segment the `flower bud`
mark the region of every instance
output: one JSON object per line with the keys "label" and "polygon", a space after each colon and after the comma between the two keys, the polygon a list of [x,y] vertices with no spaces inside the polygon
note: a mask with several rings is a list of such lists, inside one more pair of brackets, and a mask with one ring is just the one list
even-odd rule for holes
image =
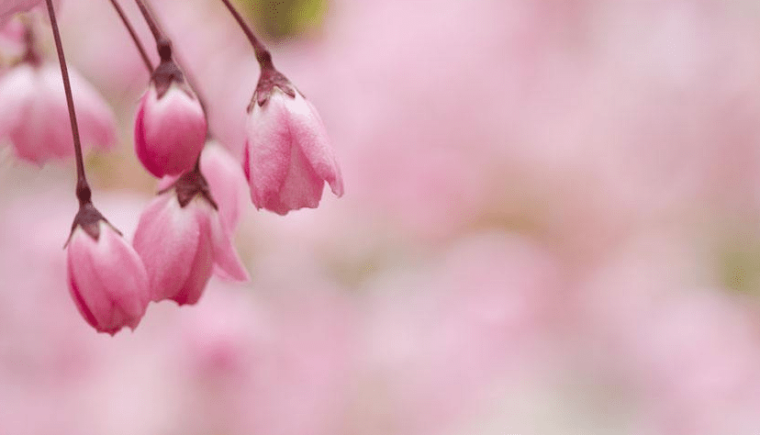
{"label": "flower bud", "polygon": [[182,175],[172,188],[156,197],[141,215],[134,239],[134,247],[145,263],[149,278],[152,300],[157,301],[168,299],[174,300],[179,305],[194,304],[199,300],[215,265],[229,278],[241,281],[247,280],[248,276],[233,247],[229,233],[222,224],[203,178],[196,171]]}
{"label": "flower bud", "polygon": [[132,329],[138,325],[146,310],[149,300],[149,290],[146,270],[140,258],[135,251],[121,236],[91,205],[87,205],[79,214],[67,246],[67,267],[69,290],[79,311],[86,321],[98,331],[113,335],[126,325]]}
{"label": "flower bud", "polygon": [[[0,79],[0,140],[9,139],[17,156],[25,160],[42,165],[47,159],[72,157],[74,152],[69,115],[59,67],[45,62],[39,66],[32,63],[23,63],[9,71]],[[73,69],[69,69],[70,76],[83,145],[94,145],[103,149],[111,148],[115,143],[115,123],[112,111],[96,90]]]}
{"label": "flower bud", "polygon": [[339,197],[343,195],[343,183],[339,167],[327,137],[325,128],[315,108],[296,90],[288,90],[294,97],[275,86],[267,98],[261,99],[254,95],[246,125],[246,141],[244,170],[249,182],[251,198],[257,209],[263,208],[282,215],[300,208],[316,208],[320,202],[325,181],[329,184],[334,194]]}
{"label": "flower bud", "polygon": [[193,168],[205,142],[207,131],[207,124],[203,110],[196,96],[185,86],[173,80],[164,91],[153,82],[142,99],[137,114],[135,125],[135,149],[138,157],[146,169],[155,176],[160,178],[166,175],[178,175]]}

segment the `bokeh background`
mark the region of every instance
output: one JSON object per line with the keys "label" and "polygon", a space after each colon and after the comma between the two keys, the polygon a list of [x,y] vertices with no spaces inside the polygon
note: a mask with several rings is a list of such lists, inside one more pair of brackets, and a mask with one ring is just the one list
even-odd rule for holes
{"label": "bokeh background", "polygon": [[[247,206],[235,242],[253,279],[244,286],[213,279],[197,306],[179,308],[170,301],[151,305],[139,328],[112,336],[96,334],[79,315],[66,290],[63,246],[76,210],[73,161],[51,163],[41,168],[18,161],[5,144],[0,145],[0,434],[115,435],[467,435],[552,434],[691,435],[760,434],[760,2],[739,0],[237,0],[238,4],[273,50],[275,63],[320,110],[343,170],[347,194],[339,200],[327,192],[319,208],[278,216]],[[116,111],[121,132],[118,150],[86,158],[97,206],[129,239],[157,184],[133,156],[131,132],[135,109],[149,77],[117,17],[106,0],[61,0],[62,35],[72,65],[97,86]],[[152,0],[153,5],[207,104],[214,135],[238,158],[243,151],[245,109],[255,87],[259,69],[243,35],[217,0]],[[147,43],[150,36],[131,0],[121,1]]]}

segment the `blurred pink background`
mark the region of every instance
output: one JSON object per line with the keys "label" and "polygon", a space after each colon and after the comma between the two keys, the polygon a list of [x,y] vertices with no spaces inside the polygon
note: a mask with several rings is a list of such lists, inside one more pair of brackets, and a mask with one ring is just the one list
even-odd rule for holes
{"label": "blurred pink background", "polygon": [[[760,435],[760,3],[737,0],[342,0],[237,2],[259,27],[266,23],[275,63],[320,110],[343,170],[347,194],[338,200],[326,192],[320,208],[279,216],[245,206],[235,243],[253,280],[244,286],[213,279],[197,306],[180,308],[169,302],[152,304],[138,329],[112,337],[95,333],[80,317],[66,290],[63,246],[76,210],[73,161],[37,167],[19,161],[0,143],[0,434],[311,435],[452,435],[567,434]],[[87,157],[97,207],[131,240],[139,214],[157,187],[132,154],[134,110],[149,77],[107,0],[61,0],[62,37],[71,63],[105,95],[118,115],[121,135],[117,151]],[[153,5],[208,105],[212,127],[221,143],[241,158],[246,107],[255,87],[259,69],[242,33],[217,0],[153,0]],[[147,43],[151,39],[131,0],[121,1]]]}

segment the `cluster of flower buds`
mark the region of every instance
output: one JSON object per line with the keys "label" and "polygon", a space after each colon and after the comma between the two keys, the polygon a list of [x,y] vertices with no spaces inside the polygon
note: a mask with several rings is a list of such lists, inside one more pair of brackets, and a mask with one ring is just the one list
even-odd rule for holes
{"label": "cluster of flower buds", "polygon": [[[116,0],[110,0],[133,37],[150,73],[150,81],[137,109],[134,127],[135,154],[146,170],[159,179],[159,193],[142,214],[131,246],[93,205],[82,156],[82,142],[105,150],[115,143],[115,123],[109,107],[86,81],[67,68],[57,25],[54,0],[4,0],[0,6],[0,26],[22,25],[22,55],[0,78],[0,142],[10,143],[18,158],[42,165],[49,159],[75,156],[77,165],[77,196],[80,205],[67,244],[67,266],[69,291],[82,317],[98,331],[114,334],[125,326],[135,329],[151,301],[172,300],[180,305],[197,303],[213,273],[230,280],[246,281],[249,277],[231,241],[239,219],[239,200],[247,178],[253,205],[281,214],[319,204],[325,182],[338,197],[343,193],[342,177],[323,125],[315,109],[285,76],[274,68],[272,58],[228,0],[223,1],[251,41],[262,72],[248,110],[244,163],[237,162],[209,133],[204,105],[173,57],[171,41],[163,33],[143,0],[135,0],[153,33],[161,63],[154,68]],[[9,22],[11,16],[39,5],[46,4],[58,54],[60,70],[46,60],[36,45],[35,24],[31,19]]]}

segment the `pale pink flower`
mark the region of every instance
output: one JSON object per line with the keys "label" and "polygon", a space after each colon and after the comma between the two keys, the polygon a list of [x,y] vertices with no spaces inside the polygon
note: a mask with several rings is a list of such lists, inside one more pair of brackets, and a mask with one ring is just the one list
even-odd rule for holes
{"label": "pale pink flower", "polygon": [[[34,65],[30,63],[24,63],[10,70],[0,80],[0,140],[9,139],[18,157],[41,165],[48,159],[69,157],[73,155],[73,142],[69,117],[59,66],[51,64]],[[81,137],[84,145],[93,145],[102,149],[111,148],[115,143],[115,123],[112,111],[95,89],[74,70],[69,68]]]}
{"label": "pale pink flower", "polygon": [[196,303],[200,298],[215,265],[229,278],[241,281],[248,280],[248,274],[242,265],[232,244],[229,233],[222,224],[219,215],[207,196],[197,191],[188,195],[186,187],[181,185],[188,175],[182,177],[172,189],[156,197],[142,214],[136,232],[134,242],[135,248],[145,262],[150,282],[151,296],[154,301],[172,299],[180,305]]}
{"label": "pale pink flower", "polygon": [[192,168],[202,150],[206,139],[207,125],[204,113],[199,101],[189,88],[173,81],[166,89],[160,90],[153,82],[142,99],[138,110],[135,125],[135,150],[144,167],[156,177],[167,175],[178,175]]}
{"label": "pale pink flower", "polygon": [[108,222],[101,217],[90,223],[80,221],[73,231],[67,247],[67,266],[69,290],[79,311],[88,323],[100,332],[105,332],[113,335],[126,325],[132,329],[138,325],[146,310],[149,299],[148,277],[144,265],[135,251]]}
{"label": "pale pink flower", "polygon": [[343,181],[334,153],[328,141],[325,128],[315,108],[295,89],[293,97],[276,86],[264,102],[255,95],[250,109],[246,127],[246,143],[244,169],[250,185],[252,201],[258,209],[264,208],[282,215],[301,208],[316,208],[321,198],[325,181],[329,184],[334,194],[339,197],[343,195]]}

